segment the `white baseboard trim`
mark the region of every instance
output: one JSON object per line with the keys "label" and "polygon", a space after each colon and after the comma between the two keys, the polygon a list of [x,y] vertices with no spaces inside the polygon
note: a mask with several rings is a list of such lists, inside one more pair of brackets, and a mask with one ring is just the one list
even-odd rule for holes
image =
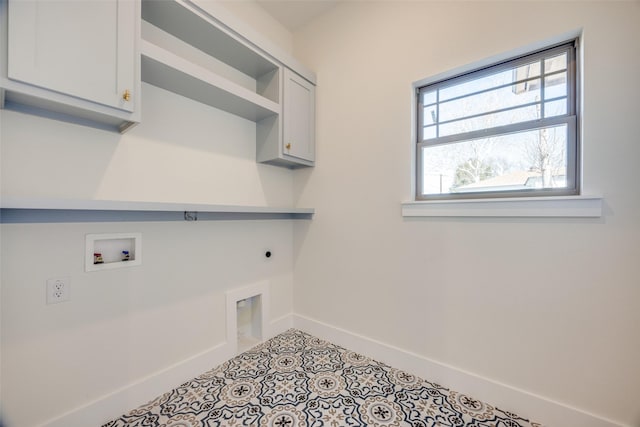
{"label": "white baseboard trim", "polygon": [[[114,418],[150,401],[185,382],[223,363],[234,356],[236,346],[227,342],[223,342],[201,353],[168,367],[167,368],[73,410],[63,414],[41,425],[40,427],[76,427],[99,426]],[[271,321],[266,329],[268,335],[264,336],[265,340],[277,335],[293,327],[293,317],[290,313]]]}
{"label": "white baseboard trim", "polygon": [[471,395],[500,408],[529,417],[534,421],[543,423],[545,427],[625,427],[624,425],[595,415],[559,402],[486,378],[474,374],[427,358],[418,354],[374,340],[299,314],[293,314],[293,327],[377,360],[462,393]]}
{"label": "white baseboard trim", "polygon": [[231,346],[224,342],[194,356],[173,365],[113,392],[94,401],[66,413],[41,425],[41,427],[73,427],[98,426],[130,410],[146,403],[166,392],[220,364],[232,357]]}
{"label": "white baseboard trim", "polygon": [[266,340],[276,336],[294,327],[293,324],[293,314],[289,313],[271,321],[270,332],[268,336],[264,337],[264,340]]}
{"label": "white baseboard trim", "polygon": [[[531,417],[536,421],[543,422],[546,427],[628,427],[569,406],[462,370],[345,330],[298,314],[286,314],[270,322],[266,340],[293,327],[371,357],[375,359],[453,389],[489,402],[498,407]],[[103,397],[66,413],[41,425],[40,427],[75,427],[98,426],[151,400],[185,382],[219,365],[234,356],[235,346],[224,342],[209,349]]]}

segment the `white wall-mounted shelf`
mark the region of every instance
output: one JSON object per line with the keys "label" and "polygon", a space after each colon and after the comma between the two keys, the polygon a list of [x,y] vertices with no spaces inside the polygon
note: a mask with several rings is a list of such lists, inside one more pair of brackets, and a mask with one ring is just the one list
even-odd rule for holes
{"label": "white wall-mounted shelf", "polygon": [[[257,122],[267,117],[280,114],[280,64],[270,59],[194,4],[182,1],[152,1],[146,0],[142,2],[143,38],[141,45],[143,81],[205,104]],[[243,86],[230,78],[230,69],[244,80],[249,79],[253,84]],[[214,61],[224,65],[226,73],[220,74]],[[208,57],[209,61],[201,62]]]}
{"label": "white wall-mounted shelf", "polygon": [[261,53],[250,43],[231,30],[223,23],[201,9],[193,2],[181,0],[160,1],[152,0],[142,0],[142,19],[173,35],[188,44],[223,62],[249,76],[256,78],[278,68],[276,61],[269,59]]}
{"label": "white wall-mounted shelf", "polygon": [[[291,168],[315,166],[315,75],[282,55],[275,56],[260,46],[261,42],[250,38],[222,20],[210,3],[205,4],[187,0],[142,0],[142,15],[141,72],[143,81],[193,100],[256,122],[256,161]],[[305,87],[305,96],[301,98],[299,87]],[[293,80],[300,83],[296,86],[290,85]],[[285,119],[285,108],[289,117]]]}
{"label": "white wall-mounted shelf", "polygon": [[228,205],[127,201],[55,199],[35,199],[3,197],[0,206],[0,222],[5,223],[85,222],[172,221],[235,220],[266,219],[311,219],[315,211],[311,208]]}
{"label": "white wall-mounted shelf", "polygon": [[270,116],[280,114],[280,105],[225,78],[147,41],[143,40],[141,45],[142,61],[142,81],[208,105],[256,122]]}

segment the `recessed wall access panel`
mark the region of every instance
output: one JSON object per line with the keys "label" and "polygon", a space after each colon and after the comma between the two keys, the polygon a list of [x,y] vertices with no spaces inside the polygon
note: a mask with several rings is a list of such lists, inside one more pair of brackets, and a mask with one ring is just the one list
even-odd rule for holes
{"label": "recessed wall access panel", "polygon": [[241,300],[236,303],[237,331],[237,339],[238,351],[242,352],[247,350],[261,342],[263,337],[262,330],[262,295],[255,295],[255,296]]}
{"label": "recessed wall access panel", "polygon": [[89,272],[128,267],[137,266],[142,264],[142,238],[141,233],[110,233],[108,234],[89,234],[86,236],[85,263],[85,271]]}
{"label": "recessed wall access panel", "polygon": [[227,328],[227,341],[232,347],[234,354],[243,352],[258,344],[271,336],[268,329],[269,309],[269,283],[265,281],[244,287],[230,290],[226,292]]}

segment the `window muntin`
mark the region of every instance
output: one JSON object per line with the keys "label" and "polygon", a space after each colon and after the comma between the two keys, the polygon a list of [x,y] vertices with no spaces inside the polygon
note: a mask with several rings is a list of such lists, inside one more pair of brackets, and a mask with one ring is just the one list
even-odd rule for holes
{"label": "window muntin", "polygon": [[418,131],[416,199],[423,200],[442,198],[565,195],[578,193],[578,147],[577,142],[575,45],[573,41],[559,46],[418,88]]}

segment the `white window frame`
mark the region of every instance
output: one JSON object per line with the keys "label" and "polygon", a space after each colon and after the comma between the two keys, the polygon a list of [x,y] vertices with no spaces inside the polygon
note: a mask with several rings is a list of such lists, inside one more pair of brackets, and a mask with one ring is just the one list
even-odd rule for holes
{"label": "white window frame", "polygon": [[[577,154],[577,166],[576,177],[581,195],[538,197],[514,197],[426,200],[417,199],[418,168],[417,119],[418,114],[416,89],[425,85],[450,78],[533,52],[545,49],[550,46],[558,45],[574,39],[577,41],[576,56],[576,115],[581,111],[580,89],[582,85],[580,63],[581,65],[584,47],[580,43],[582,31],[578,29],[523,47],[469,64],[414,82],[411,89],[412,109],[412,134],[410,143],[412,148],[411,177],[411,188],[412,200],[401,203],[403,217],[571,217],[598,218],[603,216],[603,199],[600,195],[584,193],[585,189],[582,185],[581,150]],[[578,118],[576,126],[578,137],[582,126]]]}
{"label": "white window frame", "polygon": [[[580,145],[578,129],[578,95],[577,47],[579,38],[566,41],[487,65],[483,65],[453,76],[419,85],[415,85],[414,105],[415,137],[415,200],[469,199],[550,196],[567,196],[580,194]],[[550,127],[562,124],[567,125],[567,186],[562,188],[553,188],[500,191],[488,191],[461,193],[424,194],[422,186],[424,169],[421,152],[424,147],[467,141],[486,137],[497,136]],[[529,62],[533,59],[541,59],[554,56],[563,52],[567,52],[567,111],[565,115],[544,118],[486,129],[446,136],[438,136],[427,139],[423,137],[423,108],[420,94],[441,88],[458,84],[498,72],[510,69]],[[542,99],[539,104],[543,106],[549,100]],[[544,81],[545,73],[541,69],[541,81]],[[437,130],[440,125],[439,121],[432,127]]]}

